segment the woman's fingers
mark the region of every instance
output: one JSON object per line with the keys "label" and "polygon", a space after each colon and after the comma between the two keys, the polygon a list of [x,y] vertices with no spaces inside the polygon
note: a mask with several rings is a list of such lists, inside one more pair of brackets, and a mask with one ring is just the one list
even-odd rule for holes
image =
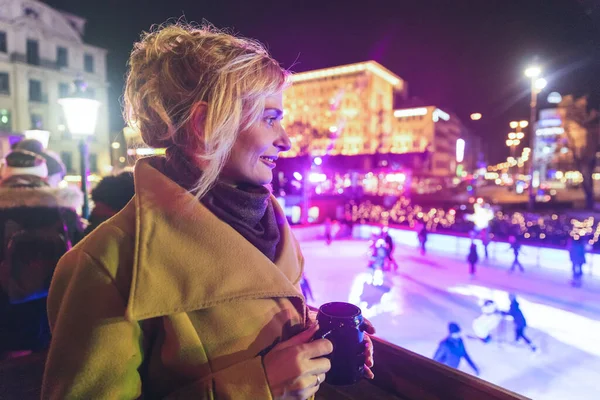
{"label": "woman's fingers", "polygon": [[374,377],[374,375],[372,371],[369,367],[365,365],[363,373],[364,377],[368,379],[373,379]]}
{"label": "woman's fingers", "polygon": [[368,319],[364,318],[363,322],[365,325],[365,327],[363,329],[366,333],[371,334],[375,334],[376,331],[374,327],[370,321]]}
{"label": "woman's fingers", "polygon": [[333,351],[333,346],[330,340],[324,339],[318,339],[311,342],[301,345],[301,351],[305,357],[310,359],[315,358],[322,357],[329,354]]}

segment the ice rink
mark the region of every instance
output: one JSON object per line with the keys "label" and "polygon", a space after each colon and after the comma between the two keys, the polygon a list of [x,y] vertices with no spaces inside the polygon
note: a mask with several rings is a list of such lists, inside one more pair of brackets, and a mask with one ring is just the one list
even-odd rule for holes
{"label": "ice rink", "polygon": [[[574,288],[569,285],[570,275],[562,269],[550,270],[524,264],[527,272],[508,274],[506,265],[499,265],[499,260],[480,261],[475,279],[470,279],[465,256],[433,249],[422,257],[413,245],[397,243],[394,255],[400,266],[398,274],[387,274],[383,287],[375,288],[367,284],[370,275],[366,269],[368,241],[356,240],[340,240],[327,247],[323,241],[303,241],[302,246],[306,262],[305,270],[316,300],[310,303],[316,306],[329,301],[349,301],[360,306],[377,329],[377,335],[396,344],[431,358],[438,344],[447,334],[447,324],[451,321],[458,322],[466,336],[472,333],[472,321],[481,314],[479,304],[482,299],[494,299],[501,309],[509,309],[508,293],[516,293],[528,323],[526,332],[538,347],[538,352],[534,353],[523,343],[515,344],[512,321],[501,325],[492,342],[485,344],[476,339],[465,338],[465,345],[472,358],[481,370],[481,378],[534,399],[562,400],[567,399],[600,399],[600,281],[585,275],[583,288]],[[472,373],[464,360],[461,365],[461,370]]]}

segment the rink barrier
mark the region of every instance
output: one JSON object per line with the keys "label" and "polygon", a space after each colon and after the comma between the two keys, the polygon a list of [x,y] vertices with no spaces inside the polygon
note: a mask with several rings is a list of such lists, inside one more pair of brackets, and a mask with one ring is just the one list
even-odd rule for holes
{"label": "rink barrier", "polygon": [[446,366],[415,353],[373,336],[373,348],[376,355],[376,361],[373,370],[375,377],[372,381],[364,379],[354,386],[344,387],[338,387],[322,384],[320,389],[316,396],[316,400],[358,400],[369,399],[442,400],[526,400],[527,398],[495,385],[455,369]]}
{"label": "rink barrier", "polygon": [[[566,249],[561,249],[528,245],[522,245],[519,259],[525,269],[533,267],[565,272],[570,274],[572,268],[569,253]],[[428,233],[427,249],[440,253],[445,253],[449,256],[458,257],[466,257],[469,251],[471,239],[447,233]],[[513,252],[508,242],[492,241],[487,248],[490,260],[499,265],[511,266],[513,259]],[[413,230],[393,227],[388,230],[397,246],[419,247],[417,232]],[[323,225],[309,225],[307,226],[293,226],[295,236],[301,241],[322,239],[324,230]],[[355,224],[352,230],[352,238],[365,240],[370,239],[374,232],[381,232],[381,226],[365,224]],[[595,265],[600,265],[600,254],[592,253],[586,253],[586,263],[583,267],[584,274],[599,277],[600,271]],[[484,249],[480,239],[474,239],[477,245],[480,260],[484,260]]]}

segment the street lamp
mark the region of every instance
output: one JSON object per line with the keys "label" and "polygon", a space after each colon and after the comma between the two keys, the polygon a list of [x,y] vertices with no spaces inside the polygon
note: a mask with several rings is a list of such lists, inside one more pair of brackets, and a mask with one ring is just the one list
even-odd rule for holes
{"label": "street lamp", "polygon": [[58,100],[64,112],[65,117],[68,129],[71,134],[80,137],[79,143],[80,161],[81,187],[84,202],[82,209],[82,217],[86,219],[89,217],[89,205],[88,184],[89,164],[88,137],[94,135],[100,102],[96,100],[89,98],[86,92],[87,86],[85,82],[81,79],[75,79],[75,93],[71,96]]}
{"label": "street lamp", "polygon": [[542,71],[539,66],[530,66],[525,71],[525,76],[530,78],[531,95],[530,108],[530,118],[529,122],[530,130],[530,146],[532,150],[532,154],[529,166],[530,177],[531,177],[529,188],[529,209],[533,210],[535,206],[535,192],[533,182],[534,182],[536,147],[536,134],[535,130],[537,117],[537,96],[548,83],[545,79],[540,77]]}

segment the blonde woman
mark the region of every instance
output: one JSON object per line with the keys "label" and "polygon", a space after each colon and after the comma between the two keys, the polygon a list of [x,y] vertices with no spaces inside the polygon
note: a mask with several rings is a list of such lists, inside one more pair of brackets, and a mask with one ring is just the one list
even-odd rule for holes
{"label": "blonde woman", "polygon": [[[325,339],[310,341],[317,329],[310,321],[299,285],[303,268],[302,254],[281,210],[267,188],[279,153],[290,149],[290,141],[281,125],[283,109],[282,96],[287,74],[260,44],[209,28],[178,24],[162,27],[144,35],[131,52],[125,92],[125,114],[130,123],[138,127],[148,146],[168,148],[166,157],[141,159],[136,165],[134,175],[136,196],[122,211],[96,229],[61,260],[53,279],[48,305],[53,337],[44,376],[43,397],[55,399],[214,398],[256,399],[305,399],[314,395],[331,365],[324,356],[332,352],[332,344]],[[372,348],[368,342],[365,353],[366,365],[372,366]]]}

